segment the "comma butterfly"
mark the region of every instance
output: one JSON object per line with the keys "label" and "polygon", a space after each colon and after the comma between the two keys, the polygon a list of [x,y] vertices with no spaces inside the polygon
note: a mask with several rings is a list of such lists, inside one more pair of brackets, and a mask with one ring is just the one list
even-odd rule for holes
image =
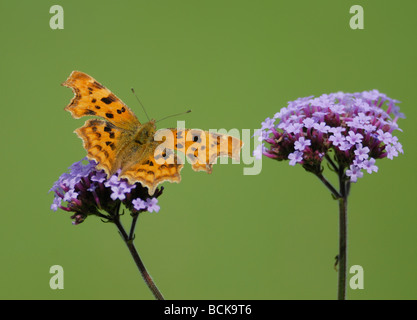
{"label": "comma butterfly", "polygon": [[239,161],[240,151],[243,145],[242,141],[234,137],[195,129],[180,129],[176,128],[156,130],[155,120],[141,124],[133,112],[109,90],[87,74],[74,70],[69,77],[62,85],[71,88],[75,95],[65,110],[71,112],[73,118],[77,119],[83,116],[97,116],[102,119],[91,119],[86,121],[83,127],[76,129],[75,133],[82,139],[89,159],[97,162],[97,169],[103,169],[109,177],[120,169],[119,177],[128,179],[129,183],[133,184],[139,182],[149,190],[149,194],[153,195],[158,185],[165,181],[180,182],[181,178],[180,172],[183,167],[184,160],[177,151],[182,152],[188,159],[195,171],[204,171],[211,173],[213,164],[219,156],[227,156]]}

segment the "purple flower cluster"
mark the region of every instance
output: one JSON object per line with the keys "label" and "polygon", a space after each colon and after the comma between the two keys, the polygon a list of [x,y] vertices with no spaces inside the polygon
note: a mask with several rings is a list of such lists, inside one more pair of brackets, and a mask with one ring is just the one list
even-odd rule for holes
{"label": "purple flower cluster", "polygon": [[147,188],[138,183],[132,185],[125,179],[119,179],[118,172],[109,178],[103,170],[96,171],[96,161],[90,161],[85,158],[80,161],[75,163],[70,167],[68,172],[62,174],[50,190],[54,192],[55,196],[50,210],[57,211],[58,208],[70,212],[74,212],[74,215],[70,218],[74,219],[73,224],[78,224],[84,221],[88,215],[96,215],[100,217],[109,219],[114,212],[119,210],[121,203],[134,214],[145,211],[152,212],[158,212],[160,208],[157,199],[162,193],[163,188],[157,189],[154,195],[150,196]]}
{"label": "purple flower cluster", "polygon": [[255,134],[262,143],[254,152],[254,156],[259,159],[262,155],[277,160],[289,160],[290,165],[300,164],[308,171],[315,173],[321,173],[322,169],[321,161],[325,158],[330,159],[329,151],[333,151],[335,160],[341,168],[347,168],[345,173],[353,183],[363,176],[363,169],[370,173],[379,171],[374,160],[384,158],[392,159],[403,152],[402,146],[399,142],[397,137],[392,135],[394,130],[400,130],[397,124],[398,118],[404,118],[397,105],[398,101],[390,98],[376,90],[358,93],[345,93],[341,92],[323,95],[316,98],[312,96],[298,99],[289,103],[271,118],[267,118],[262,124],[261,128]]}

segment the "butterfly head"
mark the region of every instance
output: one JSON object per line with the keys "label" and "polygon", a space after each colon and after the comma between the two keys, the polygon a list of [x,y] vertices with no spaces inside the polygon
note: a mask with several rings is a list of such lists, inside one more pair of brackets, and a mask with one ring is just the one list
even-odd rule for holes
{"label": "butterfly head", "polygon": [[134,141],[136,142],[142,145],[142,144],[146,144],[152,142],[156,131],[155,121],[153,118],[152,120],[140,126],[136,132]]}

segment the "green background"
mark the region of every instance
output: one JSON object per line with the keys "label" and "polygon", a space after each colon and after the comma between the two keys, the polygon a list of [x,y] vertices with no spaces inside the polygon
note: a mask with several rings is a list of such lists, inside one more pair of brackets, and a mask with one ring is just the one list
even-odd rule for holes
{"label": "green background", "polygon": [[[348,290],[349,299],[417,299],[416,211],[415,207],[416,175],[416,82],[417,67],[415,35],[417,31],[417,1],[333,1],[212,1],[70,1],[1,1],[0,9],[1,60],[0,65],[2,155],[1,159],[0,280],[0,299],[153,299],[115,228],[93,217],[74,227],[67,212],[49,210],[53,197],[48,191],[55,180],[74,162],[86,156],[81,142],[72,131],[84,123],[63,110],[73,96],[71,90],[60,86],[73,69],[86,72],[113,91],[144,121],[145,117],[129,88],[135,88],[151,117],[156,119],[192,108],[192,114],[164,121],[161,125],[171,127],[179,120],[185,120],[187,127],[206,129],[256,129],[264,119],[298,97],[339,91],[352,92],[375,89],[401,101],[401,110],[408,118],[398,122],[403,131],[397,134],[405,152],[393,161],[378,160],[379,172],[366,176],[353,185],[349,205],[349,265],[362,265],[365,273],[365,290]],[[243,176],[244,164],[215,166],[212,175],[193,172],[188,165],[183,171],[181,184],[166,183],[160,213],[144,213],[139,219],[135,243],[149,271],[167,299],[336,299],[337,275],[333,267],[338,248],[338,205],[318,180],[299,167],[264,159],[261,175]],[[361,3],[365,13],[365,30],[353,30],[349,28],[350,6]],[[64,30],[51,30],[49,7],[58,3],[64,7]],[[64,267],[64,290],[51,290],[49,268],[57,264]]]}

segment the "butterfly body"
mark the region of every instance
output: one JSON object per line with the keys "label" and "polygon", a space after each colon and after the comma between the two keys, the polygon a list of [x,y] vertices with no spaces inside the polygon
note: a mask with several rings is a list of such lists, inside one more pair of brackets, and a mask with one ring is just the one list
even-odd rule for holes
{"label": "butterfly body", "polygon": [[210,173],[213,162],[218,156],[228,156],[238,160],[242,142],[238,139],[233,137],[195,129],[165,129],[163,137],[157,139],[158,133],[154,120],[141,124],[133,112],[109,90],[88,75],[78,71],[73,71],[63,85],[72,89],[75,95],[65,110],[69,111],[75,119],[84,116],[97,116],[102,119],[90,119],[85,122],[84,126],[74,131],[83,141],[89,159],[94,159],[98,164],[96,169],[102,169],[109,175],[115,174],[120,169],[119,177],[128,179],[131,184],[138,182],[149,189],[149,194],[153,195],[158,185],[164,181],[177,182],[181,180],[180,172],[183,167],[183,162],[174,151],[179,151],[194,159],[191,167],[196,171],[205,171]]}
{"label": "butterfly body", "polygon": [[154,140],[155,133],[156,131],[155,120],[152,120],[138,127],[135,133],[134,140],[137,144],[141,145],[153,142]]}

